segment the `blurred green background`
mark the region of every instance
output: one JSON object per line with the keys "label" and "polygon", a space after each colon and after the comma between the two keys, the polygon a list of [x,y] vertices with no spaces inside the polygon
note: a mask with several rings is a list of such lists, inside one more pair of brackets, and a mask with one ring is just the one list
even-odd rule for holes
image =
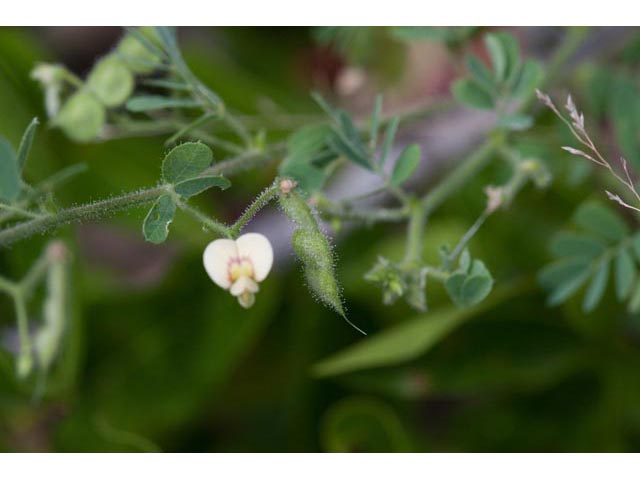
{"label": "blurred green background", "polygon": [[[333,313],[313,301],[291,254],[263,284],[255,306],[247,312],[208,279],[201,265],[201,252],[211,237],[185,216],[177,216],[169,241],[161,247],[144,243],[140,231],[144,208],[94,224],[62,228],[57,234],[73,249],[72,287],[73,309],[63,353],[48,379],[44,396],[34,395],[35,383],[16,381],[12,357],[6,348],[0,349],[0,451],[220,451],[224,452],[389,451],[629,451],[640,449],[640,319],[627,313],[608,290],[604,303],[592,314],[581,313],[578,300],[549,309],[534,276],[549,261],[548,238],[569,224],[573,211],[584,199],[601,196],[602,182],[585,164],[558,150],[571,139],[546,113],[534,128],[517,137],[523,148],[543,157],[556,177],[546,192],[528,187],[507,211],[494,215],[470,244],[474,255],[484,260],[496,280],[496,289],[481,306],[463,314],[451,307],[441,286],[428,285],[431,313],[417,314],[404,305],[382,306],[380,292],[361,278],[379,255],[402,256],[404,232],[392,224],[354,229],[336,235],[337,266],[350,319],[372,335],[398,331],[397,340],[383,346],[393,358],[377,367],[322,376],[312,367],[335,353],[364,340]],[[388,36],[384,29],[356,29],[354,34],[326,42],[326,30],[303,28],[192,28],[180,30],[181,45],[192,70],[234,109],[251,116],[259,113],[268,128],[273,104],[286,113],[318,115],[308,93],[314,88],[327,92],[352,111],[365,111],[376,91],[385,91],[393,110],[431,99],[447,100],[450,81],[460,74],[461,50],[479,51],[476,40],[448,48],[432,39],[406,44]],[[0,133],[15,145],[32,117],[45,118],[41,91],[28,75],[37,61],[59,61],[81,75],[118,41],[120,28],[0,28]],[[164,138],[131,138],[84,145],[73,144],[58,130],[42,127],[38,133],[25,175],[35,182],[72,163],[85,162],[90,169],[60,190],[55,197],[65,206],[157,183]],[[627,113],[608,109],[617,90],[609,81],[622,77],[637,94],[640,38],[634,29],[591,29],[582,47],[552,88],[554,92],[574,92],[605,145],[615,153],[621,140],[616,125]],[[498,163],[479,176],[429,220],[424,256],[435,260],[441,243],[454,243],[484,208],[483,187],[506,176]],[[237,175],[230,191],[206,193],[197,203],[226,221],[235,218],[252,198],[274,179],[276,166]],[[52,235],[36,237],[0,251],[0,272],[6,277],[20,278]],[[508,29],[520,39],[524,53],[545,60],[566,32],[560,28]],[[14,322],[11,301],[0,297],[0,327],[5,345],[10,343]],[[431,133],[432,124],[417,122],[406,135],[427,147],[440,140]],[[466,142],[473,134],[454,124],[448,131],[448,142]],[[639,130],[631,126],[632,139],[621,145],[631,160],[640,143]],[[436,166],[415,188],[424,192],[447,164]],[[283,138],[288,128],[273,124],[269,139]],[[628,106],[640,117],[636,93]],[[416,346],[407,340],[423,335],[428,340]],[[35,322],[39,314],[36,307],[29,313]],[[447,324],[441,335],[430,331]],[[460,155],[442,161],[454,163]]]}

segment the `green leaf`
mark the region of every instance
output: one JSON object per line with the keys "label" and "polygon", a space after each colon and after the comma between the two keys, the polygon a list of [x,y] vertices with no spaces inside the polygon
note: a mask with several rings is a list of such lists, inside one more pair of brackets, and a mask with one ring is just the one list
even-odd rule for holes
{"label": "green leaf", "polygon": [[477,27],[469,26],[395,26],[390,28],[391,35],[400,40],[407,41],[413,41],[428,40],[440,42],[444,42],[450,44],[457,44],[467,39],[476,31]]}
{"label": "green leaf", "polygon": [[17,159],[12,147],[5,139],[0,138],[0,200],[7,202],[13,202],[19,196],[21,189],[21,182],[17,163]]}
{"label": "green leaf", "polygon": [[541,270],[538,276],[538,280],[541,285],[548,289],[554,289],[585,273],[589,274],[590,259],[578,257],[576,258],[569,258],[558,261],[548,265]]}
{"label": "green leaf", "polygon": [[390,183],[395,186],[399,186],[411,177],[411,176],[419,164],[421,159],[421,151],[420,146],[416,144],[413,144],[406,147],[398,159],[391,174]]}
{"label": "green leaf", "polygon": [[615,241],[621,240],[629,234],[629,230],[627,226],[617,213],[597,202],[587,202],[580,206],[575,214],[574,219],[577,225],[608,240]]}
{"label": "green leaf", "polygon": [[554,236],[550,248],[553,254],[560,257],[579,257],[594,258],[602,254],[607,246],[601,241],[593,237],[586,235],[568,232],[562,232]]}
{"label": "green leaf", "polygon": [[491,33],[484,36],[484,42],[490,57],[492,64],[495,78],[499,81],[503,81],[506,79],[508,66],[508,53],[503,42],[501,37],[495,33]]}
{"label": "green leaf", "polygon": [[370,128],[369,137],[370,135],[370,147],[373,151],[376,147],[378,138],[381,113],[382,111],[383,98],[381,94],[378,94],[375,99],[371,117]]}
{"label": "green leaf", "polygon": [[368,170],[372,170],[372,167],[369,161],[367,154],[353,145],[352,143],[348,141],[341,135],[337,132],[333,132],[336,133],[329,139],[328,143],[329,145],[335,153],[342,156],[348,160]]}
{"label": "green leaf", "polygon": [[589,269],[587,268],[576,274],[573,277],[569,278],[562,283],[558,285],[549,297],[547,303],[551,306],[555,306],[561,304],[574,294],[575,294],[589,278]]}
{"label": "green leaf", "polygon": [[610,268],[610,264],[609,260],[601,263],[590,284],[585,294],[583,301],[582,307],[585,312],[590,312],[595,309],[601,300],[606,288]]}
{"label": "green leaf", "polygon": [[496,84],[490,72],[481,60],[472,55],[467,55],[465,58],[465,63],[473,79],[479,84],[488,92],[493,92],[496,88]]}
{"label": "green leaf", "polygon": [[17,155],[17,167],[20,172],[22,171],[26,163],[33,141],[39,121],[38,121],[37,117],[32,119],[32,120],[23,134],[18,150]]}
{"label": "green leaf", "polygon": [[385,131],[385,136],[379,161],[379,165],[383,167],[388,157],[394,142],[400,120],[399,116],[394,116],[390,121]]}
{"label": "green leaf", "polygon": [[628,304],[628,311],[631,313],[636,313],[640,312],[640,281],[638,281]]}
{"label": "green leaf", "polygon": [[173,98],[156,95],[146,95],[131,98],[126,104],[126,108],[130,111],[135,112],[141,112],[164,109],[177,108],[194,108],[198,107],[198,103],[190,99]]}
{"label": "green leaf", "polygon": [[123,104],[132,93],[134,86],[134,77],[124,61],[114,54],[105,57],[94,66],[87,79],[87,86],[102,103],[108,107],[115,107]]}
{"label": "green leaf", "polygon": [[316,152],[324,148],[332,134],[332,130],[330,126],[326,124],[317,124],[315,125],[309,125],[302,127],[289,136],[287,143],[287,147],[290,154]]}
{"label": "green leaf", "polygon": [[229,180],[221,176],[215,176],[203,176],[189,179],[175,184],[174,189],[176,193],[185,198],[189,198],[203,192],[208,189],[215,186],[223,190],[229,187],[231,183]]}
{"label": "green leaf", "polygon": [[147,214],[143,224],[143,233],[146,240],[152,243],[157,244],[163,243],[167,238],[169,231],[169,226],[174,217],[176,208],[174,202],[169,194],[164,194],[158,198]]}
{"label": "green leaf", "polygon": [[414,360],[427,352],[435,345],[464,322],[518,294],[523,288],[522,282],[511,282],[509,286],[499,289],[492,295],[491,300],[468,309],[448,308],[415,317],[367,338],[331,356],[315,365],[312,371],[318,376],[324,377],[338,375],[370,368],[391,366]]}
{"label": "green leaf", "polygon": [[88,92],[80,90],[71,96],[62,107],[51,123],[61,128],[69,138],[78,142],[87,142],[96,139],[101,132],[106,121],[106,113],[105,108],[93,95]]}
{"label": "green leaf", "polygon": [[509,129],[507,130],[521,131],[529,129],[533,124],[533,119],[530,115],[522,114],[511,114],[499,117],[497,124],[498,127]]}
{"label": "green leaf", "polygon": [[484,265],[480,260],[474,260],[472,268],[468,275],[461,272],[453,273],[445,282],[445,287],[450,297],[454,303],[460,307],[469,307],[479,303],[487,297],[491,290],[493,285],[493,280],[490,274]]}
{"label": "green leaf", "polygon": [[532,60],[527,60],[522,67],[520,74],[512,90],[512,97],[517,100],[522,100],[532,93],[540,84],[543,77],[543,73],[542,68],[539,63]]}
{"label": "green leaf", "polygon": [[455,82],[452,87],[453,96],[461,103],[474,108],[490,110],[494,108],[495,103],[490,93],[485,90],[479,83],[471,79],[460,79]]}
{"label": "green leaf", "polygon": [[213,157],[211,149],[202,143],[190,142],[175,146],[165,157],[162,166],[162,173],[163,179],[169,183],[177,184],[183,181],[196,177],[212,164]]}
{"label": "green leaf", "polygon": [[635,86],[636,78],[621,74],[613,77],[615,80],[611,89],[610,108],[608,114],[612,121],[617,142],[622,150],[624,155],[636,168],[640,167],[640,143],[638,137],[638,131],[640,131],[640,101],[638,88]]}
{"label": "green leaf", "polygon": [[619,300],[625,300],[631,292],[636,275],[635,263],[628,249],[621,249],[615,259],[615,277],[616,295]]}

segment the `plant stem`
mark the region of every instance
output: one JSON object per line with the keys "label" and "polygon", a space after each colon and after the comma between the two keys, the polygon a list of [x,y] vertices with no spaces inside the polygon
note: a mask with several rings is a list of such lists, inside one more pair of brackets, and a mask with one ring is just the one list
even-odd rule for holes
{"label": "plant stem", "polygon": [[405,256],[403,264],[408,266],[421,264],[422,260],[422,254],[424,234],[424,230],[426,219],[424,208],[419,202],[414,200],[409,207],[410,214],[407,229],[407,244]]}
{"label": "plant stem", "polygon": [[31,338],[29,334],[28,319],[25,302],[22,293],[19,289],[14,292],[13,296],[16,315],[20,349],[17,362],[18,374],[19,377],[24,377],[29,373],[33,365],[32,348]]}
{"label": "plant stem", "polygon": [[5,247],[25,238],[56,228],[62,225],[83,220],[94,220],[105,217],[117,211],[152,202],[158,197],[166,192],[164,185],[131,193],[88,204],[70,208],[65,210],[20,223],[12,227],[0,231],[0,247]]}
{"label": "plant stem", "polygon": [[421,200],[424,215],[428,215],[438,208],[444,201],[457,192],[474,176],[484,167],[489,163],[497,148],[504,140],[502,136],[498,135],[492,137],[479,147],[456,167],[433,189],[428,192]]}
{"label": "plant stem", "polygon": [[27,210],[15,205],[11,205],[0,203],[0,210],[4,210],[11,213],[23,216],[29,218],[37,218],[41,216],[41,215]]}
{"label": "plant stem", "polygon": [[244,212],[230,228],[231,234],[233,238],[237,237],[242,229],[256,214],[260,210],[266,206],[278,193],[278,185],[275,183],[266,189],[250,204]]}
{"label": "plant stem", "polygon": [[233,238],[232,231],[229,227],[209,217],[198,209],[187,204],[178,199],[177,196],[174,200],[179,208],[203,224],[206,228],[223,236],[229,238]]}

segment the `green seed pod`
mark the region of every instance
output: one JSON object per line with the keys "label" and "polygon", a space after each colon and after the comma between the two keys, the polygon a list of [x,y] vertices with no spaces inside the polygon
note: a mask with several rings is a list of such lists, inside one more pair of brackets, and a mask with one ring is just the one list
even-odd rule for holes
{"label": "green seed pod", "polygon": [[295,223],[299,226],[306,229],[314,229],[319,230],[316,220],[307,204],[301,196],[296,191],[292,191],[289,193],[281,193],[279,197],[279,202],[285,214]]}
{"label": "green seed pod", "polygon": [[78,142],[87,142],[95,139],[101,132],[104,126],[106,119],[105,107],[91,94],[81,90],[71,96],[61,108],[56,117],[54,118],[53,123],[64,131],[68,137]]}
{"label": "green seed pod", "polygon": [[[141,74],[147,74],[153,72],[161,63],[160,57],[143,45],[140,40],[131,34],[126,34],[119,43],[116,51],[122,59],[133,72]],[[148,29],[144,27],[140,29],[141,35],[150,34],[146,36],[151,37],[152,29]],[[154,41],[149,37],[149,43]]]}
{"label": "green seed pod", "polygon": [[134,77],[124,61],[114,54],[110,54],[99,61],[93,68],[87,79],[87,86],[102,103],[108,107],[115,107],[124,103],[132,93],[134,88]]}
{"label": "green seed pod", "polygon": [[333,268],[333,261],[330,247],[326,239],[323,235],[317,235],[310,231],[305,229],[299,228],[292,234],[292,243],[294,250],[299,258],[303,261],[305,265],[312,266],[315,268],[329,270]]}
{"label": "green seed pod", "polygon": [[286,215],[299,226],[292,235],[292,244],[295,252],[303,264],[306,279],[308,287],[316,298],[339,314],[350,324],[363,333],[347,319],[344,310],[340,290],[335,276],[333,255],[328,241],[321,231],[315,217],[302,197],[295,191],[281,192],[279,198],[280,204]]}

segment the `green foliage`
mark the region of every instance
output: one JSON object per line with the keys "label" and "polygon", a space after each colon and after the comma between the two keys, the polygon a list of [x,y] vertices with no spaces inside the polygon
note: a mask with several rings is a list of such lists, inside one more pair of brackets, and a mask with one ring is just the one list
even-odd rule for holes
{"label": "green foliage", "polygon": [[37,128],[39,124],[38,118],[33,118],[33,119],[28,126],[25,131],[22,137],[18,148],[17,155],[17,166],[20,171],[24,169],[30,152]]}
{"label": "green foliage", "polygon": [[612,267],[614,272],[616,294],[619,301],[629,300],[629,310],[636,310],[636,300],[631,296],[637,276],[640,249],[640,236],[636,233],[631,233],[622,218],[611,209],[595,202],[586,202],[575,212],[574,222],[581,229],[576,232],[561,232],[554,237],[550,247],[557,260],[546,267],[539,273],[539,282],[550,291],[549,304],[556,305],[563,303],[579,291],[589,281],[581,307],[586,312],[593,311],[600,303],[606,290]]}
{"label": "green foliage", "polygon": [[396,366],[416,359],[426,353],[445,337],[465,322],[475,317],[481,312],[514,296],[522,289],[522,285],[515,282],[509,286],[497,291],[490,302],[485,302],[468,309],[446,308],[417,316],[390,327],[379,333],[371,336],[321,361],[314,366],[314,373],[320,377],[340,375],[356,371],[375,368]]}
{"label": "green foliage", "polygon": [[192,178],[176,183],[174,186],[174,191],[183,198],[189,198],[199,194],[215,186],[223,190],[231,186],[231,182],[227,179],[218,175],[205,175]]}
{"label": "green foliage", "polygon": [[467,26],[439,27],[398,26],[390,28],[391,35],[400,40],[407,41],[422,41],[427,40],[441,42],[451,46],[456,46],[466,41],[477,31],[478,27]]}
{"label": "green foliage", "polygon": [[489,272],[481,260],[476,259],[471,262],[468,252],[465,250],[465,254],[461,255],[458,269],[453,272],[445,281],[445,285],[447,292],[454,303],[459,306],[468,308],[479,303],[486,298],[491,291],[493,284],[493,280]]}
{"label": "green foliage", "polygon": [[498,115],[497,125],[508,130],[521,130],[528,129],[532,124],[532,118],[527,115],[513,111],[513,103],[517,106],[524,104],[531,96],[542,79],[542,69],[537,62],[530,60],[522,61],[517,41],[512,36],[504,32],[489,33],[484,36],[484,42],[491,61],[491,71],[487,68],[479,58],[471,55],[466,56],[466,64],[471,77],[457,80],[452,87],[452,92],[455,98],[461,103],[477,109],[495,110]]}
{"label": "green foliage", "polygon": [[17,158],[12,146],[5,139],[0,139],[0,200],[11,202],[15,200],[20,193],[21,187],[21,182]]}
{"label": "green foliage", "polygon": [[303,126],[290,135],[287,144],[287,156],[279,167],[279,173],[283,176],[295,179],[299,184],[301,190],[308,193],[312,193],[321,189],[329,176],[332,162],[338,157],[326,142],[332,131],[330,126],[325,124]]}
{"label": "green foliage", "polygon": [[194,108],[198,106],[197,102],[190,99],[173,98],[157,95],[142,95],[140,96],[136,96],[128,100],[126,104],[127,109],[132,112],[144,112],[164,109],[181,108]]}
{"label": "green foliage", "polygon": [[162,243],[167,239],[169,231],[169,226],[172,222],[175,214],[176,208],[174,201],[169,194],[164,194],[158,198],[149,211],[143,222],[143,234],[145,239],[152,243],[158,244]]}
{"label": "green foliage", "polygon": [[213,155],[211,149],[207,146],[201,143],[185,143],[173,148],[165,157],[162,164],[162,176],[165,181],[169,183],[176,184],[197,176],[210,166],[213,160]]}
{"label": "green foliage", "polygon": [[415,171],[419,164],[421,159],[421,151],[420,146],[416,144],[413,144],[406,147],[398,159],[391,174],[390,183],[395,186],[399,186],[410,178]]}

